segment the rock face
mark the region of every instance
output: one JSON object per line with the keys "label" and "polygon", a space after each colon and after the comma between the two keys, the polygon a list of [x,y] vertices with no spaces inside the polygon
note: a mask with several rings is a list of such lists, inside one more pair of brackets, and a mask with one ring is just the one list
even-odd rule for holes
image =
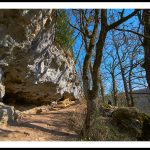
{"label": "rock face", "polygon": [[6,93],[3,99],[8,102],[21,102],[38,104],[47,103],[63,98],[63,94],[67,92],[75,98],[79,98],[80,92],[79,82],[76,74],[74,62],[72,58],[68,56],[64,51],[57,48],[54,43],[55,30],[54,15],[54,10],[0,10],[0,61],[3,65],[5,62],[9,66],[0,69],[4,72],[4,74],[0,73],[1,76],[3,76],[3,84],[1,81],[1,85],[5,85],[5,89]]}

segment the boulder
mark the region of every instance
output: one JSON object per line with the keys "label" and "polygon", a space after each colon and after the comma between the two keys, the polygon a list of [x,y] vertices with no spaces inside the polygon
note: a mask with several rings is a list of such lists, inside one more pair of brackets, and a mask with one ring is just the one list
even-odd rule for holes
{"label": "boulder", "polygon": [[5,94],[5,87],[3,83],[4,75],[4,71],[3,71],[6,66],[7,66],[9,65],[3,62],[0,62],[0,101],[1,103],[2,99]]}
{"label": "boulder", "polygon": [[137,108],[119,108],[112,113],[113,124],[114,122],[116,126],[119,127],[120,131],[124,132],[128,132],[130,134],[135,136],[136,137],[140,137],[142,133],[142,121],[139,115],[137,110],[135,109]]}
{"label": "boulder", "polygon": [[2,99],[5,94],[5,86],[0,83],[0,101],[2,101]]}
{"label": "boulder", "polygon": [[141,117],[143,122],[142,133],[141,138],[140,136],[139,140],[148,141],[150,140],[150,116],[147,115],[143,113],[141,113]]}
{"label": "boulder", "polygon": [[134,137],[138,140],[150,140],[150,117],[147,115],[143,113],[141,113],[134,107],[129,107],[131,108],[126,107],[124,108],[119,108],[113,111],[112,116],[112,123],[118,128],[120,132],[126,133],[132,137]]}
{"label": "boulder", "polygon": [[18,114],[15,110],[13,106],[4,105],[4,104],[0,102],[0,124],[7,125],[12,125],[17,122]]}

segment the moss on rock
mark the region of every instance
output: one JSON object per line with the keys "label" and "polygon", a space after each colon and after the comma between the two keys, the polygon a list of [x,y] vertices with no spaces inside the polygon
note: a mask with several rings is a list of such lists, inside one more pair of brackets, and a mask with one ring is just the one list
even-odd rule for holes
{"label": "moss on rock", "polygon": [[141,113],[140,116],[143,122],[142,130],[142,134],[140,138],[137,140],[143,140],[146,141],[144,140],[149,141],[150,139],[150,116],[147,115],[143,113]]}
{"label": "moss on rock", "polygon": [[140,113],[136,108],[132,107],[130,108],[119,108],[112,113],[112,121],[114,125],[118,127],[118,128],[121,132],[125,132],[129,134],[129,136],[135,137],[138,140],[150,140],[150,117],[143,113]]}
{"label": "moss on rock", "polygon": [[121,132],[127,132],[129,135],[137,137],[140,137],[142,133],[142,121],[137,110],[135,109],[137,108],[119,108],[113,112],[112,115],[112,120],[115,126],[116,125],[118,127]]}

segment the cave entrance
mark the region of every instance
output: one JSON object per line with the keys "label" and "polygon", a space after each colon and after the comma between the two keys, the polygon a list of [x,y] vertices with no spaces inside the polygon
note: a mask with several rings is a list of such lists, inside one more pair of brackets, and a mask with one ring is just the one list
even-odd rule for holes
{"label": "cave entrance", "polygon": [[36,103],[38,104],[32,103],[30,103],[28,99],[28,101],[25,99],[18,96],[18,94],[13,94],[15,93],[11,94],[13,93],[8,93],[6,92],[4,97],[1,99],[3,99],[3,103],[7,105],[14,106],[15,109],[20,111],[24,111],[35,108],[35,107],[42,106],[42,104]]}

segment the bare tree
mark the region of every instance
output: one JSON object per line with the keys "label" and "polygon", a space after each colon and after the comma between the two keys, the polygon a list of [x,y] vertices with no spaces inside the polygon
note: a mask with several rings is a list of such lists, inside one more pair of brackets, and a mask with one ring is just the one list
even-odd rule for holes
{"label": "bare tree", "polygon": [[99,75],[99,81],[100,89],[100,93],[102,100],[103,104],[105,101],[105,89],[102,78],[102,74],[100,70]]}

